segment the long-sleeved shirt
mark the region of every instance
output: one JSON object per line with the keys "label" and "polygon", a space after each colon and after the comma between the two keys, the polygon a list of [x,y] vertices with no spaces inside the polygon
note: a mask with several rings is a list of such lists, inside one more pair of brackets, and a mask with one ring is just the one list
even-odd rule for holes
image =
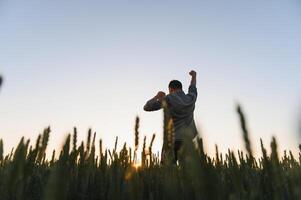
{"label": "long-sleeved shirt", "polygon": [[[183,130],[185,130],[185,128],[189,128],[193,131],[193,135],[194,137],[197,133],[194,121],[194,115],[195,103],[197,99],[197,89],[195,85],[190,85],[189,88],[188,93],[186,94],[181,90],[176,92],[172,94],[170,94],[165,97],[170,115],[173,121],[174,126],[175,140],[179,141],[183,140],[184,135]],[[146,111],[154,111],[158,110],[162,108],[161,102],[156,99],[151,99],[145,104],[144,109]]]}

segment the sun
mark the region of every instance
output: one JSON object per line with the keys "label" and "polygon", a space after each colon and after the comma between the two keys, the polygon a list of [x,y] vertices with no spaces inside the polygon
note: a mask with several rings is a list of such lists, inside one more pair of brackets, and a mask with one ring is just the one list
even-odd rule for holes
{"label": "sun", "polygon": [[141,167],[141,163],[135,163],[132,165],[135,169],[139,169]]}

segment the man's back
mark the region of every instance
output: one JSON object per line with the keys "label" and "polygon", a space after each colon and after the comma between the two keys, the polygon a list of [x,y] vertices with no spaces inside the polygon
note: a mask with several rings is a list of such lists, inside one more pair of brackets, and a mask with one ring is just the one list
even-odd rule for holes
{"label": "man's back", "polygon": [[166,96],[166,100],[168,107],[169,112],[171,117],[173,121],[175,133],[175,140],[183,140],[183,133],[180,133],[182,129],[190,126],[192,127],[194,132],[193,134],[196,134],[194,119],[194,114],[195,104],[197,97],[197,89],[195,85],[190,85],[189,90],[187,94],[185,94],[182,90]]}
{"label": "man's back", "polygon": [[[170,81],[169,86],[169,95],[166,96],[164,92],[160,91],[151,99],[145,104],[144,109],[146,111],[154,111],[162,109],[162,102],[166,101],[169,114],[173,121],[174,127],[174,160],[177,164],[178,156],[178,152],[182,145],[184,141],[188,141],[186,139],[193,139],[197,135],[197,131],[194,120],[194,115],[195,103],[197,99],[196,76],[196,72],[192,70],[189,74],[191,75],[191,80],[188,92],[189,93],[185,94],[182,89],[182,85],[180,81],[174,80]],[[164,146],[163,144],[162,153],[164,159]]]}
{"label": "man's back", "polygon": [[[162,108],[162,101],[166,100],[169,112],[174,124],[175,140],[178,141],[182,141],[185,133],[188,132],[192,133],[192,136],[195,136],[197,133],[194,121],[194,115],[195,103],[197,99],[196,76],[195,70],[190,72],[191,77],[191,81],[187,95],[182,91],[182,83],[176,80],[171,81],[169,85],[169,94],[166,96],[164,92],[160,91],[156,96],[151,99],[145,104],[144,109],[146,111],[154,111],[158,110]],[[186,131],[188,127],[190,131]]]}

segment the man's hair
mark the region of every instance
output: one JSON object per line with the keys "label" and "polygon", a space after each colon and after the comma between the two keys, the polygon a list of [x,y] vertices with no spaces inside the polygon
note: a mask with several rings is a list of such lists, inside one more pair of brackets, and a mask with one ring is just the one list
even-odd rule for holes
{"label": "man's hair", "polygon": [[169,88],[174,89],[181,89],[182,91],[182,83],[180,81],[176,80],[172,80],[171,82],[170,80],[169,87]]}

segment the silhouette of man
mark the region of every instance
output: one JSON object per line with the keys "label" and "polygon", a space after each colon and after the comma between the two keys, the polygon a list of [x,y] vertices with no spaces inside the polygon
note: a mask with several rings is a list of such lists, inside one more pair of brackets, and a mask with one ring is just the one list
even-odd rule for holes
{"label": "silhouette of man", "polygon": [[[151,99],[145,104],[144,109],[146,111],[156,111],[162,109],[162,102],[166,101],[169,113],[173,122],[174,128],[174,149],[175,163],[178,159],[178,152],[182,145],[185,135],[189,133],[191,138],[194,138],[197,134],[196,125],[195,127],[194,117],[195,103],[197,98],[196,78],[197,74],[194,70],[190,71],[191,80],[188,92],[186,95],[182,89],[182,84],[179,80],[174,80],[170,81],[169,86],[169,93],[167,96],[163,91],[159,91],[156,96]],[[189,129],[191,131],[186,131]]]}

